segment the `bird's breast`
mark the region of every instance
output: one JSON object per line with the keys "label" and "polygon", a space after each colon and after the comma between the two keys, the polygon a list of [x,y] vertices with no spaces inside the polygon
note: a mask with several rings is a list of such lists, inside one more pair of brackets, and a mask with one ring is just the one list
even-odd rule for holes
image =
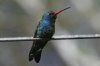
{"label": "bird's breast", "polygon": [[49,37],[53,35],[55,31],[55,30],[54,26],[42,26],[38,28],[38,35],[42,35],[44,37]]}

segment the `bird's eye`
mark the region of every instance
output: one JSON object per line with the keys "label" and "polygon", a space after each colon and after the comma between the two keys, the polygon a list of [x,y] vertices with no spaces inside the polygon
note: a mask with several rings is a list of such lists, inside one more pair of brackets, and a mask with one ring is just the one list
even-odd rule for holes
{"label": "bird's eye", "polygon": [[48,14],[51,15],[51,13]]}
{"label": "bird's eye", "polygon": [[48,14],[51,16],[54,14],[50,13]]}

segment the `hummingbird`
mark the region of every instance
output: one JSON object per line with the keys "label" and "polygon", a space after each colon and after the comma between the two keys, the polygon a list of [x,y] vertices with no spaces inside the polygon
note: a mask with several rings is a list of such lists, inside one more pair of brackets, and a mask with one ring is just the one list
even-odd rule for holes
{"label": "hummingbird", "polygon": [[[32,61],[34,59],[36,63],[39,63],[41,56],[42,51],[44,47],[47,43],[50,39],[51,41],[51,39],[55,32],[55,23],[57,16],[57,15],[66,10],[70,8],[71,7],[66,7],[68,8],[65,8],[57,12],[51,11],[48,12],[43,15],[42,18],[39,23],[36,29],[34,36],[34,38],[39,38],[43,39],[43,38],[46,40],[36,40],[34,41],[31,49],[29,53],[29,61]],[[45,39],[46,38],[48,39]]]}

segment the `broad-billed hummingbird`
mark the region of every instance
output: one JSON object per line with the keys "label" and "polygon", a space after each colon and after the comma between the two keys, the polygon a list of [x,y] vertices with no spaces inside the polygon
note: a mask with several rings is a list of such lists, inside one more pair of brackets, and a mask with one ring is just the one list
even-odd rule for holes
{"label": "broad-billed hummingbird", "polygon": [[67,7],[67,8],[61,10],[57,12],[50,11],[46,13],[42,16],[42,18],[39,23],[35,32],[34,37],[35,38],[43,38],[41,39],[45,38],[49,38],[46,40],[36,40],[34,41],[31,49],[29,53],[29,61],[32,61],[34,57],[34,60],[38,63],[39,63],[41,56],[42,49],[43,49],[46,44],[52,37],[55,31],[55,21],[57,17],[57,15],[65,10],[69,9],[71,7]]}

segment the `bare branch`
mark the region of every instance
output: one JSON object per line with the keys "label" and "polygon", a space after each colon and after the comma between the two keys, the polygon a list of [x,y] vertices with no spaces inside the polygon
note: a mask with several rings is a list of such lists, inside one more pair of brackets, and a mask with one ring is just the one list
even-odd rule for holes
{"label": "bare branch", "polygon": [[[53,40],[67,40],[71,39],[69,40],[74,39],[99,39],[100,38],[100,34],[89,34],[87,35],[70,35],[64,36],[66,35],[60,36],[54,36],[50,39]],[[11,37],[9,38],[0,38],[0,42],[6,42],[19,41],[28,41],[41,40],[47,40],[49,38],[40,38],[26,37]]]}

